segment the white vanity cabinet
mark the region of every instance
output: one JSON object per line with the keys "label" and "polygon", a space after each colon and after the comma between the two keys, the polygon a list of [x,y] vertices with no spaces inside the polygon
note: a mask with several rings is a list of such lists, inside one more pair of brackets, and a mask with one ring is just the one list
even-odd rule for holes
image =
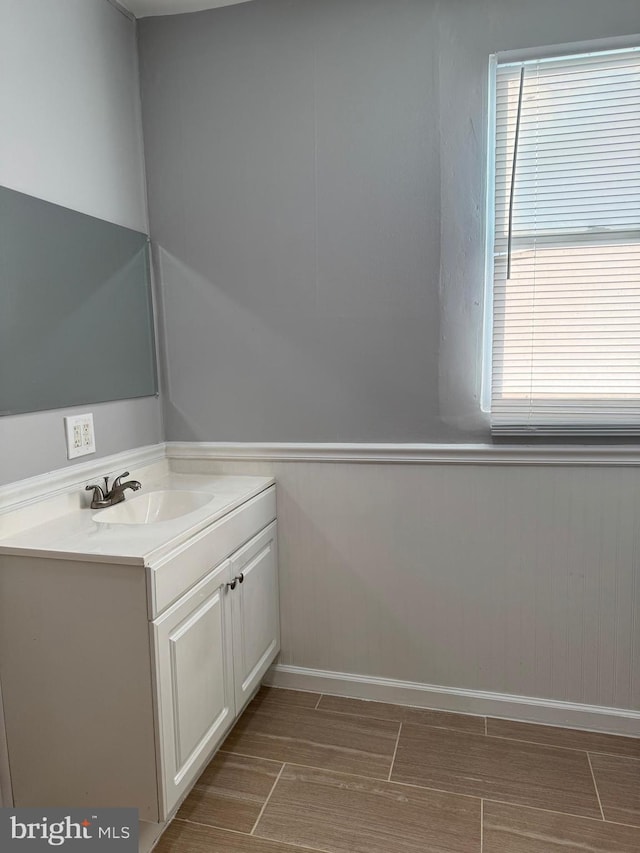
{"label": "white vanity cabinet", "polygon": [[171,816],[246,704],[279,650],[279,633],[275,486],[266,477],[261,492],[254,482],[252,495],[217,514],[210,524],[204,520],[193,534],[170,539],[145,557],[99,555],[62,557],[44,553],[0,553],[0,674],[15,807],[137,806],[141,820],[160,822]]}

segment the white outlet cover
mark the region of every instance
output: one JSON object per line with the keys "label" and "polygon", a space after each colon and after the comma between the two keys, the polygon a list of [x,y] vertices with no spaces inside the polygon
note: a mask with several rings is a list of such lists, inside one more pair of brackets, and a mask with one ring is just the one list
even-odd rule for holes
{"label": "white outlet cover", "polygon": [[96,452],[94,427],[92,413],[87,413],[78,415],[68,416],[64,417],[67,451],[67,459],[73,459],[82,456],[91,454]]}

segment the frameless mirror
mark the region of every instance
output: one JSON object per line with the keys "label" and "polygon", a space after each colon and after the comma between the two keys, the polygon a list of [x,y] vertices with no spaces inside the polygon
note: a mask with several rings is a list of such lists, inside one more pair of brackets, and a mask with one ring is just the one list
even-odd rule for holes
{"label": "frameless mirror", "polygon": [[7,415],[153,395],[157,393],[157,380],[148,242],[147,235],[0,186],[0,414]]}

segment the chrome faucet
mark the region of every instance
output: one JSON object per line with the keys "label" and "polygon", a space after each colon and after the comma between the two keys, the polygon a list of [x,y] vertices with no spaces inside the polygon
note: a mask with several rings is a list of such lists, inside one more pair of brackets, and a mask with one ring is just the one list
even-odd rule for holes
{"label": "chrome faucet", "polygon": [[112,506],[123,501],[126,498],[124,493],[127,488],[136,491],[141,488],[141,483],[136,480],[131,480],[121,483],[123,477],[130,476],[128,471],[116,477],[110,489],[109,488],[109,477],[104,477],[104,487],[100,485],[88,485],[84,488],[88,491],[93,490],[92,500],[90,505],[92,509],[102,508]]}

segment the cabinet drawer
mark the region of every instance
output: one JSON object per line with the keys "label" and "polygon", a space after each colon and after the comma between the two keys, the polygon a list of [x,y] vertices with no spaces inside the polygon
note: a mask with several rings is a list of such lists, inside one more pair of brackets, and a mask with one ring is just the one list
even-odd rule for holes
{"label": "cabinet drawer", "polygon": [[223,517],[167,555],[159,562],[149,567],[149,615],[152,620],[194,585],[216,566],[276,518],[275,486],[271,487]]}

